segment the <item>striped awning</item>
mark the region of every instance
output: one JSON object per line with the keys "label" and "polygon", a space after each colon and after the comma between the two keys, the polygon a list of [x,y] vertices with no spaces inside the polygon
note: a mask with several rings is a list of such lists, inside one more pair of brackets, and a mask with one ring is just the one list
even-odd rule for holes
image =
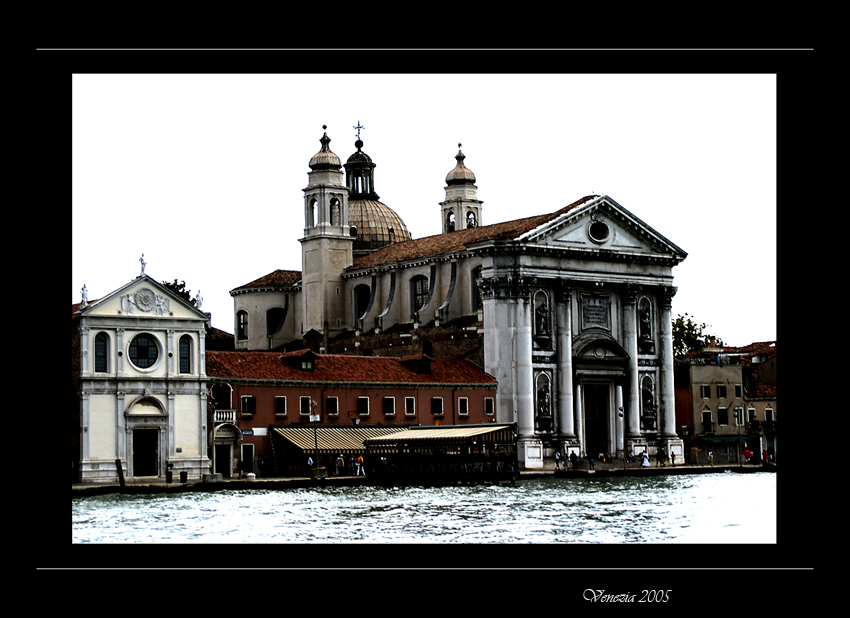
{"label": "striped awning", "polygon": [[481,437],[484,442],[493,443],[506,443],[515,441],[515,426],[511,424],[487,424],[483,425],[440,427],[416,427],[406,431],[371,437],[363,443],[367,446],[385,446],[403,443],[407,444],[426,441],[435,442],[461,442],[473,437]]}
{"label": "striped awning", "polygon": [[305,452],[314,452],[318,443],[318,449],[321,454],[330,454],[360,452],[365,452],[364,440],[379,437],[388,434],[396,434],[400,432],[399,428],[375,427],[319,427],[315,429],[307,427],[273,428],[271,432]]}

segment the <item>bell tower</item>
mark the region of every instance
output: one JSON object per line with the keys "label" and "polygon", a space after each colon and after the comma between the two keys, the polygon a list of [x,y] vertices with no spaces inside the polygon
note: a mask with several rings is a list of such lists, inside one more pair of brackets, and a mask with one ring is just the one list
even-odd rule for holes
{"label": "bell tower", "polygon": [[350,234],[348,222],[348,203],[349,191],[344,182],[341,160],[329,148],[330,139],[325,132],[320,141],[322,145],[320,151],[311,158],[308,186],[304,189],[304,236],[300,241],[302,245],[302,288],[303,316],[302,333],[314,329],[325,334],[326,338],[344,329],[345,304],[341,274],[353,261],[353,238]]}
{"label": "bell tower", "polygon": [[459,151],[455,158],[457,163],[454,169],[450,171],[446,178],[446,196],[445,201],[440,203],[442,221],[441,228],[444,233],[481,226],[483,224],[481,211],[483,202],[477,199],[477,188],[475,184],[475,176],[463,163],[465,156],[460,149],[462,144],[458,144]]}

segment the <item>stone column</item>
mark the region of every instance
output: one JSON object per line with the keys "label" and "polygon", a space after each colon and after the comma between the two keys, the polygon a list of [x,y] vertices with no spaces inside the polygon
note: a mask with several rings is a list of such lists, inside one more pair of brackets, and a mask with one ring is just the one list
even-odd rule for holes
{"label": "stone column", "polygon": [[663,438],[676,438],[675,421],[674,366],[671,310],[672,298],[678,290],[674,287],[668,286],[663,289],[661,295],[661,305],[659,331],[661,355],[659,399],[662,412],[661,427]]}
{"label": "stone column", "polygon": [[564,285],[558,289],[557,316],[558,337],[557,344],[559,385],[558,392],[558,419],[559,435],[562,440],[571,440],[576,438],[573,410],[572,344],[571,301],[570,289]]}
{"label": "stone column", "polygon": [[574,410],[575,430],[575,434],[582,444],[582,452],[585,452],[582,417],[582,411],[581,382],[580,378],[577,378],[574,382],[575,395],[574,400]]}
{"label": "stone column", "polygon": [[515,392],[517,407],[518,438],[534,437],[534,395],[532,353],[532,330],[530,298],[516,298],[515,303],[514,323],[516,328],[514,342],[515,382]]}
{"label": "stone column", "polygon": [[624,425],[625,419],[623,397],[622,377],[618,376],[615,381],[615,405],[614,416],[616,427],[616,442],[617,458],[625,454],[624,433]]}
{"label": "stone column", "polygon": [[623,293],[623,302],[624,345],[629,355],[628,366],[626,372],[628,391],[624,414],[626,438],[640,438],[640,401],[638,363],[638,338],[636,314],[637,289],[630,285]]}

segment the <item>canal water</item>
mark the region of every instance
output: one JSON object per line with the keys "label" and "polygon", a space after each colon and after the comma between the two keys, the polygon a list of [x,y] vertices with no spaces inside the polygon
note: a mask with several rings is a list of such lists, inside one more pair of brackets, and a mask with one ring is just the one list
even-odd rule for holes
{"label": "canal water", "polygon": [[570,479],[549,477],[521,480],[512,485],[433,487],[333,487],[243,490],[150,494],[112,494],[72,498],[72,543],[578,543],[585,544],[658,543],[777,543],[777,492],[775,472],[736,473],[722,472],[708,474]]}

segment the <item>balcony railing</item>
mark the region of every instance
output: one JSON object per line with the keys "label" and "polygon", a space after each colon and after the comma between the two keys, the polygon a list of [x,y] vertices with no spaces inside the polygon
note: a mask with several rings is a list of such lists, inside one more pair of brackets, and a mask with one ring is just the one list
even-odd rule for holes
{"label": "balcony railing", "polygon": [[236,410],[215,410],[213,414],[214,414],[214,423],[236,423]]}

